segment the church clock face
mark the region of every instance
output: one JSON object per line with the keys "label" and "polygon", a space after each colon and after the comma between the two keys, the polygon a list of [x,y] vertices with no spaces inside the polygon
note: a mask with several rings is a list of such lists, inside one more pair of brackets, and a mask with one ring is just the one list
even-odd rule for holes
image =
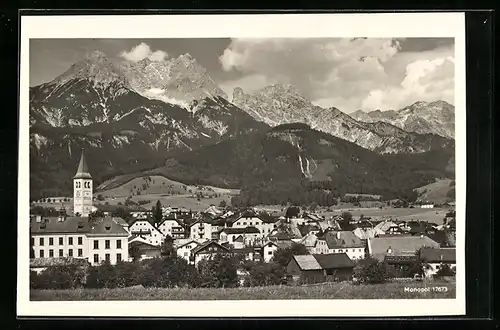
{"label": "church clock face", "polygon": [[84,195],[85,197],[89,197],[90,196],[90,192],[86,191],[85,193],[84,191]]}

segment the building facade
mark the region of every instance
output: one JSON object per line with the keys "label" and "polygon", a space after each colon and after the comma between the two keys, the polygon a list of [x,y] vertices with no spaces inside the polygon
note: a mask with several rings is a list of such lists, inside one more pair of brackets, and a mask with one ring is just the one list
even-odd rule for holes
{"label": "building facade", "polygon": [[73,212],[75,216],[88,217],[92,211],[93,203],[93,182],[92,177],[89,172],[87,163],[85,157],[83,149],[82,152],[78,168],[76,173],[73,179],[73,188],[74,192],[73,197]]}

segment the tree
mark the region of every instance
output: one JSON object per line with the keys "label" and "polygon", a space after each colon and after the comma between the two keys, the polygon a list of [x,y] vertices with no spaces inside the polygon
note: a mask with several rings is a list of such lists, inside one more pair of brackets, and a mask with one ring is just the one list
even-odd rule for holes
{"label": "tree", "polygon": [[300,208],[296,206],[291,206],[287,208],[285,216],[288,219],[295,217],[298,217],[300,213]]}
{"label": "tree", "polygon": [[341,214],[341,216],[343,220],[343,221],[347,222],[351,222],[352,220],[352,215],[351,213],[346,211]]}
{"label": "tree", "polygon": [[155,226],[158,226],[162,220],[163,218],[162,206],[160,201],[158,200],[155,207],[153,207],[153,219]]}
{"label": "tree", "polygon": [[238,261],[233,256],[228,254],[218,253],[212,258],[200,261],[198,265],[198,271],[200,275],[201,286],[206,287],[235,287],[239,285],[238,281],[237,270]]}
{"label": "tree", "polygon": [[455,271],[451,269],[450,265],[445,263],[441,265],[439,270],[438,270],[434,276],[436,278],[438,278],[446,276],[455,276]]}
{"label": "tree", "polygon": [[291,243],[293,244],[289,247],[285,248],[278,248],[275,252],[272,261],[277,263],[284,267],[286,267],[294,255],[304,255],[309,254],[306,247],[302,244],[296,243]]}
{"label": "tree", "polygon": [[164,257],[172,257],[176,255],[176,251],[173,244],[173,238],[169,235],[167,235],[164,240],[161,250],[161,255]]}
{"label": "tree", "polygon": [[390,270],[385,263],[381,262],[371,257],[363,259],[362,258],[354,269],[354,277],[361,283],[366,284],[364,283],[370,284],[385,283],[390,277]]}
{"label": "tree", "polygon": [[225,200],[222,200],[219,205],[219,207],[224,208],[228,205],[227,204]]}
{"label": "tree", "polygon": [[318,206],[318,203],[314,202],[311,203],[309,208],[310,212],[315,212]]}
{"label": "tree", "polygon": [[104,197],[100,194],[99,195],[98,193],[97,198],[99,201],[104,201]]}

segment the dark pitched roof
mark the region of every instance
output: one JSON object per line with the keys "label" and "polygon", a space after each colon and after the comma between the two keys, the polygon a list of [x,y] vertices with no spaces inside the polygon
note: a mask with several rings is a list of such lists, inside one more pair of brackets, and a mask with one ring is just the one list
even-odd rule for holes
{"label": "dark pitched roof", "polygon": [[82,150],[81,157],[77,171],[74,177],[74,179],[90,179],[92,178],[89,172],[88,166],[85,157],[83,148]]}
{"label": "dark pitched roof", "polygon": [[422,261],[432,263],[436,262],[442,263],[440,262],[447,263],[456,263],[456,252],[455,248],[434,248],[436,249],[428,248],[422,248],[420,251],[420,258]]}
{"label": "dark pitched roof", "polygon": [[58,217],[42,217],[42,222],[36,222],[36,218],[30,220],[30,232],[33,234],[38,234],[73,233],[80,233],[84,234],[90,232],[91,229],[89,225],[88,217],[68,217],[63,221],[58,221]]}
{"label": "dark pitched roof", "polygon": [[193,254],[193,255],[205,249],[211,245],[214,245],[219,248],[228,252],[230,251],[229,249],[225,247],[214,241],[208,241],[199,245],[193,249],[192,248],[191,254]]}
{"label": "dark pitched roof", "polygon": [[121,236],[128,237],[128,232],[120,225],[114,221],[110,218],[105,218],[97,221],[92,225],[90,232],[86,235],[91,236]]}
{"label": "dark pitched roof", "polygon": [[221,231],[227,234],[256,234],[260,233],[259,229],[258,229],[255,227],[247,227],[243,228],[225,228]]}
{"label": "dark pitched roof", "polygon": [[333,254],[315,254],[313,255],[323,269],[340,268],[354,268],[354,262],[348,257],[346,253],[335,253]]}
{"label": "dark pitched roof", "polygon": [[138,250],[161,250],[161,247],[159,246],[154,245],[150,243],[141,241],[134,241],[130,243],[130,245],[132,248],[136,246],[140,249]]}
{"label": "dark pitched roof", "polygon": [[336,232],[328,232],[324,235],[327,245],[329,249],[342,248],[353,248],[364,247],[365,245],[353,232],[349,231],[338,231],[340,238],[337,239]]}

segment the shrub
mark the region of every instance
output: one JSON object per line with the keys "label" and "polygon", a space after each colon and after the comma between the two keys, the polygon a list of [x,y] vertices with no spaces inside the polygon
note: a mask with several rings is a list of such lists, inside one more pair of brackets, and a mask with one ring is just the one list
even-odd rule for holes
{"label": "shrub", "polygon": [[385,283],[391,276],[394,276],[394,272],[384,263],[380,262],[376,259],[369,257],[371,258],[362,259],[354,269],[354,277],[357,278],[360,283],[367,284]]}
{"label": "shrub", "polygon": [[173,257],[157,258],[146,260],[142,262],[143,267],[139,279],[139,283],[146,287],[196,287],[199,282],[199,278],[194,266],[190,265],[183,259],[176,256]]}
{"label": "shrub", "polygon": [[455,271],[452,269],[451,268],[449,264],[442,264],[440,268],[434,276],[436,278],[440,278],[446,276],[455,276]]}
{"label": "shrub", "polygon": [[77,266],[51,266],[44,270],[39,275],[34,272],[30,272],[30,284],[33,289],[74,289],[82,286],[85,281],[85,270]]}
{"label": "shrub", "polygon": [[216,254],[213,258],[205,260],[201,260],[198,265],[198,270],[200,277],[200,286],[207,287],[235,287],[239,286],[237,270],[238,261],[233,256],[225,254]]}
{"label": "shrub", "polygon": [[269,263],[253,263],[245,267],[249,272],[249,279],[245,284],[249,286],[262,286],[277,285],[281,284],[283,278],[285,274],[285,268],[281,265],[277,263],[271,262]]}

